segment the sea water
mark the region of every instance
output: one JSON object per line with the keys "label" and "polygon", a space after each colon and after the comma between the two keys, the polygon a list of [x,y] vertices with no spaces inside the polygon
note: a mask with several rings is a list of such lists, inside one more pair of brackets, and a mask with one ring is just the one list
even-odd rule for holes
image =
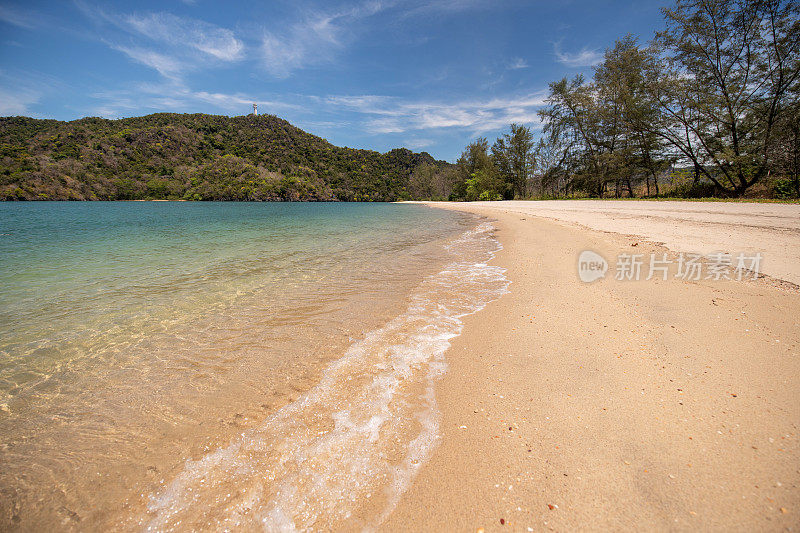
{"label": "sea water", "polygon": [[466,215],[414,205],[360,204],[124,202],[0,204],[0,527],[28,529],[285,530],[365,529],[379,525],[437,444],[438,418],[433,383],[446,368],[444,354],[451,338],[460,332],[462,318],[502,294],[507,284],[502,270],[487,263],[499,246],[489,224]]}

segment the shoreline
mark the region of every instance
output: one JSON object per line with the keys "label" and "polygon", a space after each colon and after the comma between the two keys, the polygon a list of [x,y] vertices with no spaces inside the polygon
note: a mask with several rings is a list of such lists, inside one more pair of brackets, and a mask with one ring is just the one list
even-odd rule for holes
{"label": "shoreline", "polygon": [[[613,280],[584,284],[577,279],[576,260],[581,250],[592,249],[609,258],[632,249],[641,254],[673,252],[643,239],[538,217],[503,202],[493,204],[427,204],[476,213],[493,219],[503,248],[491,263],[507,269],[511,292],[464,320],[464,330],[445,354],[449,370],[435,387],[441,414],[441,442],[380,530],[474,530],[677,529],[777,530],[797,526],[800,520],[800,447],[798,441],[800,382],[800,325],[800,293],[769,280],[743,281]],[[786,236],[786,245],[792,252],[796,236]]]}
{"label": "shoreline", "polygon": [[[361,349],[380,358],[382,345],[409,338],[416,324],[379,333],[404,313],[420,285],[454,260],[445,247],[477,225],[472,216],[393,206],[338,206],[334,209],[298,205],[283,220],[274,214],[292,206],[268,210],[222,206],[226,220],[236,215],[236,237],[206,204],[201,222],[206,243],[215,245],[213,258],[194,252],[183,235],[197,235],[200,229],[182,203],[176,214],[157,218],[155,225],[126,225],[119,209],[106,209],[105,235],[115,237],[113,227],[134,228],[136,233],[104,241],[80,231],[97,265],[100,245],[118,257],[136,257],[139,249],[160,272],[155,284],[140,272],[117,265],[110,281],[88,259],[73,278],[99,280],[107,290],[92,292],[89,304],[80,289],[69,290],[71,300],[59,299],[60,306],[30,308],[9,297],[8,313],[30,336],[59,347],[48,352],[70,362],[47,367],[48,359],[8,359],[38,363],[39,378],[31,386],[9,391],[9,382],[29,367],[5,365],[3,396],[0,400],[0,460],[6,465],[0,476],[6,498],[0,500],[0,528],[134,529],[178,509],[207,527],[226,516],[242,495],[224,489],[227,473],[211,464],[246,435],[261,449],[254,456],[236,459],[254,472],[277,472],[270,459],[309,457],[323,445],[300,438],[290,439],[291,420],[276,424],[279,411],[299,413],[298,398],[305,398],[348,353]],[[326,431],[347,428],[347,420],[374,407],[377,394],[363,389],[371,374],[356,364],[349,367],[348,380],[334,380],[338,390],[359,391],[364,401],[345,393],[339,410],[332,400],[296,423]],[[191,485],[191,471],[206,465],[209,492],[200,499],[170,500],[163,492],[179,477],[196,496],[201,492]],[[67,215],[33,222],[46,228],[55,223],[73,234],[83,221],[71,204]],[[262,490],[262,509],[270,503],[269,490],[280,490],[281,482],[258,487],[262,475],[236,479],[238,488],[250,485],[250,495]],[[5,262],[8,273],[42,267],[35,254],[19,252],[20,263]],[[341,459],[319,460],[332,484],[347,474]],[[61,250],[20,223],[15,232],[45,250]],[[332,432],[329,440],[349,449],[370,439],[344,439],[345,430]],[[150,308],[137,307],[119,287],[138,287]],[[177,226],[180,235],[162,247],[156,237]],[[70,263],[70,256],[50,254],[47,268]],[[119,208],[143,221],[156,210]],[[106,316],[115,317],[117,330],[106,336]],[[297,227],[306,214],[321,223]],[[165,506],[160,516],[150,512],[154,500]],[[263,215],[251,217],[253,211],[274,213],[265,225]],[[66,336],[79,334],[81,345],[71,344]],[[63,310],[66,315],[52,318],[47,309]],[[6,335],[4,347],[15,347],[13,335]],[[298,485],[298,495],[317,488]],[[392,422],[413,419],[409,415],[392,417]],[[171,250],[182,250],[178,264]],[[354,450],[347,458],[367,457]],[[278,245],[259,245],[271,237]],[[224,501],[229,492],[234,497],[227,508]],[[81,394],[57,394],[63,389]]]}

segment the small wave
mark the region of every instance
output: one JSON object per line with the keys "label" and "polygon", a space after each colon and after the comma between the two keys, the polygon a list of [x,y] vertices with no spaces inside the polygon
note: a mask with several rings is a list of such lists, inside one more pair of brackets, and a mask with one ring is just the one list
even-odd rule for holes
{"label": "small wave", "polygon": [[317,386],[223,448],[186,463],[183,471],[149,499],[148,512],[139,522],[146,530],[199,529],[261,529],[269,531],[368,529],[383,522],[439,440],[439,417],[433,383],[446,369],[444,353],[462,329],[462,319],[508,291],[504,269],[486,264],[500,248],[490,223],[482,223],[447,245],[454,258],[442,271],[424,280],[412,295],[406,311],[350,347],[343,357],[330,366]]}

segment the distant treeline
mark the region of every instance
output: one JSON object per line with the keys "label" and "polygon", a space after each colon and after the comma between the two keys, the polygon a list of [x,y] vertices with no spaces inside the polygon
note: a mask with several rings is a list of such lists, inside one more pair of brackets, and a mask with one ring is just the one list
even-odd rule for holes
{"label": "distant treeline", "polygon": [[796,2],[781,0],[679,0],[674,7],[662,9],[666,25],[647,46],[640,46],[634,36],[625,36],[606,52],[590,81],[580,75],[550,83],[546,107],[539,112],[543,126],[541,138],[536,143],[529,127],[516,124],[490,147],[486,139],[480,138],[465,149],[449,181],[437,176],[430,188],[435,196],[464,200],[536,197],[590,196],[594,197],[673,196],[689,197],[758,195],[785,198],[800,197],[800,8]]}
{"label": "distant treeline", "polygon": [[452,165],[436,160],[428,154],[399,149],[383,154],[373,151],[337,147],[271,115],[230,117],[199,114],[156,114],[148,116],[115,120],[88,118],[67,122],[19,117],[0,118],[0,200],[126,200],[151,199],[220,200],[308,200],[387,201],[412,198],[408,186],[412,174],[441,172]]}

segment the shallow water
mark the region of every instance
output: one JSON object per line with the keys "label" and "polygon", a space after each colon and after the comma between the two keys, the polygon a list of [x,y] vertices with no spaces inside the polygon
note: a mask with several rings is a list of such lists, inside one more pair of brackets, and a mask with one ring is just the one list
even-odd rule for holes
{"label": "shallow water", "polygon": [[0,496],[0,525],[28,529],[52,526],[71,529],[292,529],[365,528],[380,522],[438,439],[433,380],[444,368],[443,354],[449,339],[460,331],[460,317],[476,310],[505,290],[503,272],[485,264],[497,247],[489,226],[462,215],[408,204],[39,203],[0,205]]}

